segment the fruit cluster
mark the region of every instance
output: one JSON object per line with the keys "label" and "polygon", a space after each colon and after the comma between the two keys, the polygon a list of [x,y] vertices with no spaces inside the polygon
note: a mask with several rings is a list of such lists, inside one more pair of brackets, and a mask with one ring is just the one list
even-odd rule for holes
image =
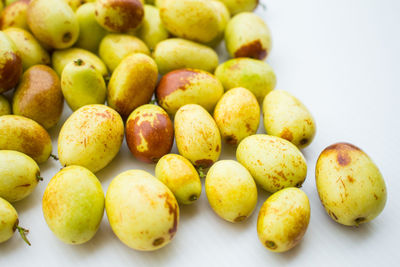
{"label": "fruit cluster", "polygon": [[[47,131],[59,122],[65,101],[73,112],[64,123],[58,136],[58,157],[63,168],[49,181],[42,200],[43,215],[48,226],[59,239],[68,244],[81,244],[91,239],[97,231],[105,209],[112,230],[123,243],[136,250],[156,250],[169,243],[177,231],[179,223],[179,205],[191,204],[199,198],[202,190],[201,178],[205,175],[205,191],[211,207],[219,217],[233,223],[244,221],[253,213],[257,203],[257,186],[273,194],[263,204],[258,216],[257,230],[261,243],[271,251],[282,252],[293,248],[305,234],[310,218],[310,205],[307,195],[300,189],[307,175],[307,163],[300,150],[312,143],[316,130],[315,121],[307,108],[295,97],[286,91],[275,90],[276,78],[273,70],[264,60],[271,51],[271,34],[263,19],[251,12],[258,4],[257,0],[143,0],[98,0],[94,2],[77,0],[7,0],[0,16],[0,94],[0,123],[0,242],[8,240],[17,229],[25,239],[26,229],[20,227],[17,213],[9,202],[19,201],[31,194],[41,178],[38,164],[45,163],[52,154],[51,138]],[[372,220],[383,210],[386,200],[386,187],[378,168],[363,151],[351,144],[338,143],[328,147],[321,153],[316,166],[316,183],[321,202],[332,219],[344,225],[358,225]],[[154,176],[142,170],[125,171],[113,179],[105,196],[100,182],[94,174],[109,165],[121,148],[124,137],[133,156],[144,163],[156,163]],[[223,142],[236,147],[236,160],[219,160]],[[219,58],[214,49],[223,39],[231,59],[219,65]],[[266,134],[256,134],[259,127],[261,111]],[[170,153],[175,140],[180,155]],[[151,103],[154,94],[158,105]],[[6,98],[12,98],[11,106]]]}

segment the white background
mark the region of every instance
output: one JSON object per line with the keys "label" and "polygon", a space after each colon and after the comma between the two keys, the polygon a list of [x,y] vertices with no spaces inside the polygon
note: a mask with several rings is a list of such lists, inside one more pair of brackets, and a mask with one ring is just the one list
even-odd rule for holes
{"label": "white background", "polygon": [[[317,135],[311,146],[303,151],[307,160],[309,172],[303,189],[310,198],[312,212],[308,231],[299,246],[284,254],[274,254],[265,249],[258,240],[256,230],[257,212],[269,194],[260,190],[257,208],[251,218],[244,223],[232,224],[224,221],[215,215],[209,206],[204,191],[196,204],[181,207],[180,223],[176,237],[167,247],[155,252],[138,252],[130,249],[121,243],[112,232],[105,215],[97,234],[90,242],[77,246],[65,245],[52,234],[44,221],[41,209],[41,199],[47,183],[60,167],[59,163],[51,159],[41,166],[43,180],[31,196],[15,205],[19,213],[21,225],[30,229],[29,238],[33,246],[29,247],[16,235],[9,241],[0,245],[0,266],[151,266],[271,266],[280,265],[303,266],[358,266],[399,266],[398,241],[400,237],[399,225],[399,152],[400,110],[398,104],[400,100],[400,1],[337,0],[333,1],[309,0],[298,1],[270,0],[265,3],[268,10],[256,9],[269,25],[273,35],[274,47],[267,61],[272,65],[278,78],[277,88],[287,90],[302,100],[314,115],[317,123]],[[358,228],[341,226],[330,219],[321,206],[315,186],[314,170],[317,157],[324,147],[338,141],[347,141],[359,146],[371,156],[385,177],[388,191],[388,200],[384,211],[373,221]],[[111,165],[97,174],[105,192],[113,177],[127,169],[141,168],[154,174],[154,165],[141,164],[130,154],[124,141],[122,149]],[[71,112],[66,106],[61,122],[51,133],[54,147],[53,154],[57,152],[57,135],[60,127]],[[224,146],[221,159],[234,158],[235,148]],[[260,126],[259,133],[264,131]]]}

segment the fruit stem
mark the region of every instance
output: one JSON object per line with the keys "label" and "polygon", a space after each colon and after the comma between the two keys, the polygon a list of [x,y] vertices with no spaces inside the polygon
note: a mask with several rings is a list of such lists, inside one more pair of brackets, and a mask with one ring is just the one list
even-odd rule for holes
{"label": "fruit stem", "polygon": [[43,181],[43,177],[42,177],[38,174],[37,173],[36,178],[38,181]]}
{"label": "fruit stem", "polygon": [[51,156],[54,160],[58,161],[59,159],[56,155],[52,154],[50,154],[50,158]]}
{"label": "fruit stem", "polygon": [[200,178],[205,178],[206,175],[205,175],[203,167],[198,167],[197,170],[199,174]]}
{"label": "fruit stem", "polygon": [[75,64],[79,66],[81,66],[83,64],[83,60],[82,59],[78,59],[74,61]]}
{"label": "fruit stem", "polygon": [[265,12],[267,9],[267,8],[266,4],[261,1],[260,0],[259,4],[262,8]]}
{"label": "fruit stem", "polygon": [[154,99],[149,102],[151,104],[155,104],[156,103],[156,99]]}
{"label": "fruit stem", "polygon": [[27,238],[26,235],[27,234],[29,233],[29,230],[26,229],[19,226],[16,226],[17,229],[23,240],[30,246],[31,246],[31,244]]}

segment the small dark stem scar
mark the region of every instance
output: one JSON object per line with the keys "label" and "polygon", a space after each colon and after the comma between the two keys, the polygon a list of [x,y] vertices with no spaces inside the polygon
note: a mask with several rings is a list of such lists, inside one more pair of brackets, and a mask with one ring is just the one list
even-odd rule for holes
{"label": "small dark stem scar", "polygon": [[153,241],[153,246],[158,246],[162,244],[163,242],[164,244],[164,239],[165,238],[161,237],[156,239]]}
{"label": "small dark stem scar", "polygon": [[65,32],[62,38],[62,40],[64,43],[68,43],[72,38],[72,34],[69,32],[66,33]]}
{"label": "small dark stem scar", "polygon": [[265,242],[266,247],[270,248],[268,249],[274,249],[272,250],[277,249],[277,246],[275,242],[271,241],[269,241],[269,240]]}

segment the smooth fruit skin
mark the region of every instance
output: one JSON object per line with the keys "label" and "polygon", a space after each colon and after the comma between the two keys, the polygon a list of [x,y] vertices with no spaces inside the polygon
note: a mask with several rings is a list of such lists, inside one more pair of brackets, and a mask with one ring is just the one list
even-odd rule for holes
{"label": "smooth fruit skin", "polygon": [[124,127],[122,119],[116,111],[104,105],[86,105],[74,112],[66,121],[62,127],[58,139],[58,154],[60,162],[63,166],[76,165],[82,166],[88,169],[94,173],[102,169],[109,164],[119,151],[124,137]]}
{"label": "smooth fruit skin", "polygon": [[272,44],[270,31],[268,27],[265,23],[262,18],[251,12],[243,12],[233,17],[228,24],[225,31],[225,39],[226,47],[231,57],[248,57],[263,60],[267,57],[271,50],[271,44]]}
{"label": "smooth fruit skin", "polygon": [[254,10],[257,6],[259,2],[259,0],[217,0],[225,4],[229,11],[232,15],[235,15],[242,12],[249,12]]}
{"label": "smooth fruit skin", "polygon": [[239,87],[243,87],[251,91],[256,97],[261,104],[267,94],[275,88],[276,84],[276,77],[274,72],[270,65],[262,61],[249,58],[237,58],[226,61],[218,66],[215,72],[215,76],[220,80],[226,91],[233,88]]}
{"label": "smooth fruit skin", "polygon": [[144,16],[144,11],[143,4],[141,0],[96,0],[96,6],[95,13],[97,22],[104,28],[109,31],[114,32],[125,32],[136,29],[142,21]]}
{"label": "smooth fruit skin", "polygon": [[149,48],[153,50],[159,42],[163,41],[169,37],[169,33],[168,32],[163,25],[160,17],[160,13],[158,8],[150,5],[145,5],[144,8],[145,13],[144,18],[142,24],[138,30],[137,35],[140,39],[144,41]]}
{"label": "smooth fruit skin", "polygon": [[8,100],[2,95],[0,95],[0,116],[5,115],[7,115],[11,114],[11,106]]}
{"label": "smooth fruit skin", "polygon": [[159,70],[162,75],[171,71],[186,68],[200,69],[209,72],[213,72],[218,65],[218,56],[215,51],[208,46],[196,43],[195,42],[178,38],[171,38],[158,43],[153,53],[153,57],[157,64]]}
{"label": "smooth fruit skin", "polygon": [[55,72],[50,67],[43,65],[35,65],[27,70],[24,74],[14,94],[12,106],[14,115],[20,115],[31,119],[37,122],[47,129],[51,128],[57,124],[61,116],[63,108],[63,97],[60,80]]}
{"label": "smooth fruit skin", "polygon": [[198,173],[189,160],[188,160],[182,156],[175,154],[169,154],[162,157],[158,162],[155,169],[155,173],[156,177],[168,187],[172,192],[175,196],[179,204],[191,204],[195,202],[200,197],[202,188],[200,178]]}
{"label": "smooth fruit skin", "polygon": [[104,213],[105,199],[101,184],[95,175],[87,169],[79,166],[69,166],[60,170],[50,181],[45,190],[42,201],[42,208],[44,217],[48,226],[57,238],[67,244],[81,244],[86,242],[93,238],[98,229]]}
{"label": "smooth fruit skin", "polygon": [[16,86],[18,82],[22,72],[22,61],[19,53],[15,44],[4,32],[0,31],[0,93],[6,92],[6,91],[10,90]]}
{"label": "smooth fruit skin", "polygon": [[73,11],[64,0],[31,0],[28,7],[27,16],[28,25],[34,35],[38,40],[55,49],[62,49],[70,47],[75,43],[79,35],[79,23]]}
{"label": "smooth fruit skin", "polygon": [[25,30],[29,30],[29,28],[27,22],[26,15],[28,7],[30,0],[19,0],[9,5],[5,8],[1,14],[0,19],[0,28],[3,30],[10,27],[17,27]]}
{"label": "smooth fruit skin", "polygon": [[136,53],[140,53],[150,55],[150,51],[146,45],[143,41],[136,37],[125,34],[107,34],[101,41],[99,48],[99,56],[107,66],[110,71],[113,72],[125,57],[131,54]]}
{"label": "smooth fruit skin", "polygon": [[126,122],[126,140],[131,153],[138,159],[147,163],[155,163],[163,156],[170,152],[172,147],[174,138],[173,125],[167,113],[160,107],[152,104],[148,104],[139,107],[131,113]]}
{"label": "smooth fruit skin", "polygon": [[236,145],[246,137],[256,133],[259,125],[260,115],[260,108],[256,98],[250,91],[242,87],[238,87],[227,91],[218,102],[215,108],[213,117],[217,124],[223,139],[229,144]]}
{"label": "smooth fruit skin", "polygon": [[40,169],[36,162],[28,156],[18,151],[6,150],[0,150],[0,196],[10,202],[15,202],[23,199],[32,193],[37,185],[40,178]]}
{"label": "smooth fruit skin", "polygon": [[9,202],[4,199],[0,197],[0,243],[2,243],[10,239],[13,235],[18,225],[18,215],[15,209]]}
{"label": "smooth fruit skin", "polygon": [[181,107],[176,114],[174,122],[175,138],[179,153],[186,158],[191,161],[194,166],[205,168],[209,167],[218,160],[221,152],[221,137],[217,125],[209,113],[199,105],[195,104],[189,104]]}
{"label": "smooth fruit skin", "polygon": [[210,2],[212,3],[219,17],[219,21],[218,26],[219,32],[217,36],[212,40],[210,41],[205,44],[211,47],[215,47],[224,39],[224,35],[225,29],[228,23],[231,18],[231,15],[229,11],[225,5],[221,2],[217,0],[211,0]]}
{"label": "smooth fruit skin", "polygon": [[108,71],[106,66],[102,60],[96,55],[89,51],[79,48],[70,48],[68,49],[55,51],[52,55],[52,67],[57,73],[61,77],[63,70],[67,64],[76,60],[80,59],[86,62],[91,65],[102,74],[103,78],[108,76]]}
{"label": "smooth fruit skin", "polygon": [[94,53],[97,53],[100,42],[107,33],[107,31],[97,23],[95,16],[95,3],[87,3],[80,6],[75,13],[79,24],[80,31],[78,39],[74,46],[79,47],[88,50]]}
{"label": "smooth fruit skin", "polygon": [[61,86],[63,94],[69,107],[74,111],[85,105],[94,104],[104,104],[106,97],[106,85],[103,77],[100,72],[88,63],[79,59],[69,63],[64,69],[61,78]]}
{"label": "smooth fruit skin", "polygon": [[210,205],[215,212],[223,219],[233,223],[240,222],[247,219],[251,215],[255,208],[257,203],[257,189],[256,184],[247,169],[237,162],[232,160],[223,160],[216,162],[209,170],[205,182],[205,187],[208,200]]}
{"label": "smooth fruit skin", "polygon": [[319,156],[316,166],[316,183],[319,196],[322,203],[326,211],[332,219],[341,224],[349,226],[358,226],[359,224],[369,222],[378,216],[384,208],[387,198],[387,192],[385,182],[378,168],[366,153],[354,145],[347,143],[336,143],[326,148]]}
{"label": "smooth fruit skin", "polygon": [[166,110],[171,115],[175,115],[175,114],[179,108],[187,104],[197,104],[201,106],[211,113],[218,101],[223,96],[223,87],[217,78],[213,75],[205,71],[194,69],[180,69],[168,73],[162,77],[157,86],[156,91],[156,96],[158,104]]}
{"label": "smooth fruit skin", "polygon": [[147,172],[140,170],[128,170],[115,177],[109,186],[106,197],[106,210],[108,219],[113,231],[120,240],[132,249],[144,251],[151,251],[159,249],[168,244],[173,238],[177,231],[179,220],[179,206],[172,192],[161,182]]}
{"label": "smooth fruit skin", "polygon": [[108,92],[107,101],[108,105],[118,111],[124,119],[128,117],[133,110],[142,105],[149,103],[151,99],[156,86],[158,75],[157,65],[152,58],[144,54],[139,53],[135,53],[124,58],[112,74],[108,87]]}
{"label": "smooth fruit skin", "polygon": [[307,195],[301,190],[297,188],[286,188],[273,194],[265,201],[260,210],[257,222],[257,231],[260,242],[269,250],[275,252],[284,252],[289,250],[296,246],[300,242],[306,231],[310,220],[310,205]]}
{"label": "smooth fruit skin", "polygon": [[267,134],[280,137],[291,142],[299,148],[303,148],[309,145],[315,137],[316,129],[315,120],[304,104],[288,92],[281,90],[276,90],[269,93],[264,99],[262,108],[264,120],[264,127],[267,133]]}
{"label": "smooth fruit skin", "polygon": [[257,183],[264,189],[269,192],[273,193],[287,187],[301,187],[306,177],[307,171],[307,165],[304,157],[298,148],[288,141],[278,137],[262,134],[257,134],[245,138],[240,143],[236,152],[236,158],[243,166],[247,168]]}
{"label": "smooth fruit skin", "polygon": [[15,44],[19,52],[22,62],[23,69],[25,70],[34,65],[42,64],[45,65],[50,65],[50,57],[48,53],[40,44],[34,37],[34,36],[27,31],[23,29],[12,27],[5,29],[4,31],[7,35]]}
{"label": "smooth fruit skin", "polygon": [[46,162],[50,155],[52,150],[52,146],[51,139],[47,131],[39,124],[31,119],[16,115],[4,115],[0,117],[0,150],[15,150],[23,153],[34,159],[39,164]]}
{"label": "smooth fruit skin", "polygon": [[175,36],[182,38],[191,40],[202,43],[210,42],[216,38],[220,32],[220,15],[214,5],[208,0],[182,0],[178,1],[174,0],[164,0],[160,6],[160,16],[165,28]]}

